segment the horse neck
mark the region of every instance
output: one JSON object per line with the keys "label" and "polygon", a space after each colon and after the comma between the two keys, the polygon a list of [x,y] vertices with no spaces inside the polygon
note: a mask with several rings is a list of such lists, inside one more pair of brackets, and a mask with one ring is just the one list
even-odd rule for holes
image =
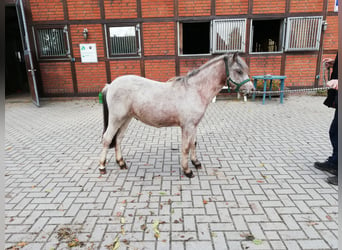
{"label": "horse neck", "polygon": [[192,81],[194,86],[198,89],[197,90],[200,95],[202,100],[205,100],[206,104],[209,104],[222,88],[224,86],[226,79],[225,65],[223,59],[203,69],[195,76],[194,75]]}

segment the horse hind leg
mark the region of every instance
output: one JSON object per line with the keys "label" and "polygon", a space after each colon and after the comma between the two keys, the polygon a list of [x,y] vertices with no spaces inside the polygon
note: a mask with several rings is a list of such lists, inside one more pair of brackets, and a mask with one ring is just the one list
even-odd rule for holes
{"label": "horse hind leg", "polygon": [[127,169],[127,165],[122,156],[121,149],[121,143],[124,136],[124,134],[131,120],[131,118],[128,118],[120,128],[118,131],[117,135],[116,133],[115,149],[116,161],[120,168],[121,169]]}
{"label": "horse hind leg", "polygon": [[105,169],[106,162],[106,158],[108,151],[109,148],[112,142],[112,140],[116,140],[115,136],[117,132],[119,126],[112,123],[110,123],[107,128],[104,134],[103,135],[102,144],[103,142],[103,148],[100,157],[100,163],[99,170],[101,174],[106,174],[106,167]]}

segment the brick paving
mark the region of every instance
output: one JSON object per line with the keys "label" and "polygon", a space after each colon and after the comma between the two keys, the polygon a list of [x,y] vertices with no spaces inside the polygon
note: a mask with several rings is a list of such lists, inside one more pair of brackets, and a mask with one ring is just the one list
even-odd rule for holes
{"label": "brick paving", "polygon": [[[6,182],[5,229],[6,249],[15,246],[21,249],[69,249],[68,243],[76,245],[73,249],[112,249],[120,243],[119,249],[230,249],[234,250],[243,249],[338,249],[338,198],[337,187],[325,183],[329,174],[313,168],[313,162],[325,160],[331,153],[328,131],[334,110],[321,105],[325,97],[309,96],[289,96],[282,106],[276,98],[262,105],[260,99],[255,102],[226,101],[222,100],[211,104],[198,129],[198,156],[204,167],[200,170],[193,169],[196,177],[192,179],[185,178],[180,168],[180,129],[175,127],[158,129],[147,126],[137,121],[132,121],[123,141],[123,153],[128,165],[128,170],[120,170],[115,161],[113,149],[108,155],[107,175],[100,176],[97,168],[101,149],[102,107],[95,100],[43,101],[40,109],[29,103],[5,103],[5,144]],[[63,234],[63,229],[69,229],[73,235]]]}

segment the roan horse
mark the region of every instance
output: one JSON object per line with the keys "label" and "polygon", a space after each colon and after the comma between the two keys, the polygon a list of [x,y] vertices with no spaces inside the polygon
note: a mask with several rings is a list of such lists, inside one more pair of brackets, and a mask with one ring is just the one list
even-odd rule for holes
{"label": "roan horse", "polygon": [[201,164],[197,158],[195,149],[196,145],[196,129],[204,114],[209,104],[226,83],[232,90],[246,94],[254,90],[254,87],[248,76],[248,66],[236,53],[219,56],[209,61],[200,67],[188,73],[186,76],[176,77],[164,83],[159,82],[133,75],[127,75],[116,78],[111,84],[107,84],[102,91],[103,97],[104,127],[102,142],[103,148],[100,158],[100,165],[99,169],[101,174],[106,174],[106,156],[109,148],[115,147],[116,161],[119,165],[121,169],[127,169],[126,163],[123,159],[120,146],[124,133],[133,117],[146,124],[156,127],[179,126],[182,132],[181,166],[186,176],[190,178],[195,177],[192,171],[188,166],[188,158],[190,150],[190,158],[196,169],[201,168]]}

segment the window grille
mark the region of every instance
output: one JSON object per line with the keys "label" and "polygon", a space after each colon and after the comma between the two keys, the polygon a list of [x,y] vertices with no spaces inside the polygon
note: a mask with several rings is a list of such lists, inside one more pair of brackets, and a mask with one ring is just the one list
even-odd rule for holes
{"label": "window grille", "polygon": [[223,20],[213,20],[213,33],[212,31],[213,37],[212,39],[213,43],[213,53],[222,53],[234,51],[244,52],[245,50],[246,23],[246,19],[227,19]]}
{"label": "window grille", "polygon": [[110,55],[113,56],[121,56],[134,55],[138,55],[139,51],[139,43],[137,38],[138,36],[138,30],[139,32],[138,26],[124,26],[122,27],[109,27],[109,33]]}
{"label": "window grille", "polygon": [[312,50],[319,50],[321,32],[322,26],[322,21],[323,17],[319,16],[317,17],[296,17],[288,18],[287,23],[287,31],[285,47],[285,51]]}
{"label": "window grille", "polygon": [[63,28],[45,28],[43,29],[38,29],[37,32],[38,48],[40,57],[60,57],[67,56],[68,54],[66,34],[66,30]]}

